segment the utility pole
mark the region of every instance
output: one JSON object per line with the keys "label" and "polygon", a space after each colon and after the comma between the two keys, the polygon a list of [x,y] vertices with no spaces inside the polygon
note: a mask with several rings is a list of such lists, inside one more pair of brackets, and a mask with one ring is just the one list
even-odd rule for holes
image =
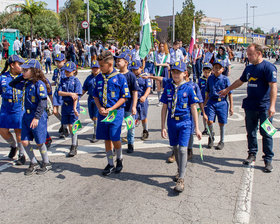
{"label": "utility pole", "polygon": [[87,14],[88,28],[88,43],[90,43],[90,24],[89,9],[89,0],[87,0]]}
{"label": "utility pole", "polygon": [[248,28],[248,4],[246,1],[246,33],[245,37],[247,38]]}
{"label": "utility pole", "polygon": [[254,21],[255,13],[255,8],[257,8],[257,6],[251,6],[249,7],[253,9],[253,31],[255,29],[254,25],[255,25]]}
{"label": "utility pole", "polygon": [[216,46],[216,25],[215,25],[214,38],[214,46]]}
{"label": "utility pole", "polygon": [[173,37],[172,35],[173,39],[172,37],[174,43],[175,39],[175,15],[174,4],[174,0],[173,1]]}

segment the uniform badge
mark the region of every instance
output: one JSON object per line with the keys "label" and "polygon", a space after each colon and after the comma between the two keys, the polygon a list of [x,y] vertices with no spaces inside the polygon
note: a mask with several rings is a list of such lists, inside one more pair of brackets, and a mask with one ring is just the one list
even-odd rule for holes
{"label": "uniform badge", "polygon": [[102,97],[102,92],[99,92],[99,97]]}
{"label": "uniform badge", "polygon": [[132,66],[136,65],[135,64],[135,62],[132,62]]}
{"label": "uniform badge", "polygon": [[178,66],[179,64],[179,62],[177,62],[176,61],[175,66]]}
{"label": "uniform badge", "polygon": [[187,93],[185,91],[183,94],[183,97],[186,97],[187,95]]}
{"label": "uniform badge", "polygon": [[114,81],[112,82],[116,83],[117,79],[116,78],[112,80]]}
{"label": "uniform badge", "polygon": [[277,76],[277,72],[275,71],[273,71],[273,77],[275,80]]}
{"label": "uniform badge", "polygon": [[34,104],[35,100],[35,96],[31,96],[31,100]]}
{"label": "uniform badge", "polygon": [[125,92],[129,92],[129,89],[127,88],[125,88]]}
{"label": "uniform badge", "polygon": [[183,106],[184,109],[187,108],[187,103],[184,103]]}
{"label": "uniform badge", "polygon": [[96,63],[94,60],[93,64],[95,65]]}
{"label": "uniform badge", "polygon": [[111,97],[114,98],[115,96],[115,92],[113,92],[115,91],[111,92]]}
{"label": "uniform badge", "polygon": [[44,91],[44,87],[41,85],[39,88],[40,91]]}

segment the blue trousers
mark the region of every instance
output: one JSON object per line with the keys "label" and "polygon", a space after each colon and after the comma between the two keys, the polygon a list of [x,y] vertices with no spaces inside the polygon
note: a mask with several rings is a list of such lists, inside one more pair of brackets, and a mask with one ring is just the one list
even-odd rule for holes
{"label": "blue trousers", "polygon": [[[268,118],[268,111],[257,111],[245,110],[245,119],[247,135],[248,145],[248,153],[256,155],[258,151],[257,134],[258,127],[259,125],[260,133],[262,136],[262,140],[263,154],[264,152],[263,158],[265,162],[271,162],[274,155],[273,150],[273,141],[272,137],[265,132],[260,125]],[[272,118],[271,117],[270,122],[272,122]]]}
{"label": "blue trousers", "polygon": [[200,60],[197,60],[195,64],[192,65],[193,71],[193,81],[196,82],[196,79],[198,81],[201,75],[201,65]]}

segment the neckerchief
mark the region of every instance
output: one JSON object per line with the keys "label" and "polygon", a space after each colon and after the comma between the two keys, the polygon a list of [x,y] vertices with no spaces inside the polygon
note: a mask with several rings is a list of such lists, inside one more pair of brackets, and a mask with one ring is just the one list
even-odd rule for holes
{"label": "neckerchief", "polygon": [[103,106],[106,107],[107,103],[107,88],[108,80],[113,77],[117,75],[118,73],[119,75],[119,72],[115,72],[111,74],[106,78],[106,75],[104,74],[102,74],[104,80],[103,95]]}
{"label": "neckerchief", "polygon": [[183,81],[177,86],[174,82],[173,80],[172,84],[173,84],[175,90],[172,101],[171,117],[172,118],[174,118],[175,114],[176,107],[177,101],[177,96],[178,90],[180,87],[181,86],[187,82],[185,80]]}

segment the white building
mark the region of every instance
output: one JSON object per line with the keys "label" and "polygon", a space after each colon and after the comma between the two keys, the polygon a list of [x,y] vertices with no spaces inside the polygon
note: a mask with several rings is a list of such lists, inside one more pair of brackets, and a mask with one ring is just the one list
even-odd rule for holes
{"label": "white building", "polygon": [[6,12],[6,7],[10,5],[17,4],[25,4],[25,0],[0,0],[0,13],[4,12],[5,10]]}

